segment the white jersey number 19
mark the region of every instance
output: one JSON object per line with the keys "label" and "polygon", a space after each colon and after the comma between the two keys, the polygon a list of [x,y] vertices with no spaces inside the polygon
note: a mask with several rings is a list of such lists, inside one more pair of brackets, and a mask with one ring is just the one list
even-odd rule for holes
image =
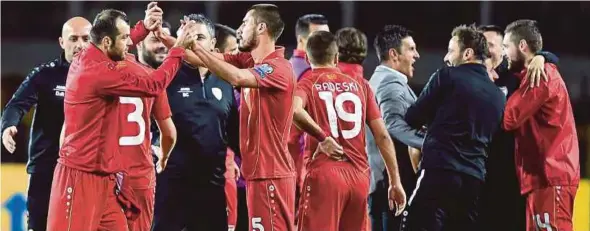
{"label": "white jersey number 19", "polygon": [[[344,139],[350,139],[358,136],[361,130],[362,126],[362,103],[360,98],[356,95],[350,92],[341,93],[334,98],[333,97],[333,93],[329,91],[318,92],[320,98],[325,102],[327,111],[331,134],[333,137],[338,138],[339,136],[338,119],[348,122],[354,123],[354,127],[349,130],[341,130]],[[346,101],[352,102],[354,106],[354,113],[346,112],[343,107],[343,106]]]}
{"label": "white jersey number 19", "polygon": [[120,97],[120,104],[133,104],[136,109],[127,116],[127,122],[137,123],[139,127],[139,134],[135,136],[126,136],[120,137],[119,141],[119,145],[124,146],[129,146],[138,145],[142,144],[145,139],[146,123],[142,116],[143,111],[144,107],[143,102],[141,98],[135,97]]}

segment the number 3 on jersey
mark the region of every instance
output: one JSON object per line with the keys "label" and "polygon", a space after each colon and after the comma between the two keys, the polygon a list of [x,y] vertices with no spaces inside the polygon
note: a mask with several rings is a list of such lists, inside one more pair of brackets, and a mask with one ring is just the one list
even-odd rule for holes
{"label": "number 3 on jersey", "polygon": [[[344,92],[337,95],[334,100],[333,93],[330,91],[323,91],[318,93],[320,98],[325,102],[331,134],[333,137],[338,138],[339,134],[338,119],[340,119],[347,122],[354,123],[354,127],[349,130],[340,130],[344,139],[350,139],[358,136],[361,130],[362,126],[362,103],[360,98],[356,95],[350,92]],[[344,103],[348,101],[352,102],[354,106],[354,111],[351,113],[344,110]]]}
{"label": "number 3 on jersey", "polygon": [[136,109],[127,116],[127,122],[133,123],[137,123],[139,127],[139,134],[135,136],[126,136],[120,137],[119,141],[119,145],[124,146],[129,146],[138,145],[142,144],[145,138],[146,125],[145,121],[142,116],[144,107],[143,102],[141,98],[135,97],[120,97],[120,104],[133,104]]}

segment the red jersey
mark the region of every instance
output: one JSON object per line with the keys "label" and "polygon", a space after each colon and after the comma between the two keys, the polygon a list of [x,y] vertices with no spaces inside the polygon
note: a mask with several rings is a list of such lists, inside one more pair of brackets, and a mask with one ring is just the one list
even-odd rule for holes
{"label": "red jersey", "polygon": [[[366,80],[363,75],[363,67],[362,65],[349,63],[339,62],[337,66],[338,68],[343,74],[354,77],[360,80],[363,79],[365,82]],[[304,154],[304,162],[307,163],[307,162],[311,157],[315,151],[316,149],[312,149],[308,147],[305,147]],[[311,78],[312,74],[311,75],[311,71],[307,72],[306,72],[302,78]],[[298,129],[295,130],[303,134],[303,132]],[[293,134],[293,130],[291,133]],[[293,136],[292,134],[291,139]]]}
{"label": "red jersey", "polygon": [[[515,130],[515,160],[517,173],[521,186],[521,193],[525,194],[532,190],[544,188],[550,186],[578,186],[580,178],[579,149],[576,129],[571,104],[566,86],[560,74],[554,64],[544,64],[549,79],[548,83],[542,80],[540,86],[527,90],[529,82],[522,80],[520,86],[508,100],[504,113],[503,126],[505,130]],[[518,76],[522,79],[526,74],[526,68]]]}
{"label": "red jersey", "polygon": [[[120,147],[130,142],[138,142],[120,138],[124,124],[137,122],[142,113],[135,112],[137,116],[128,116],[126,120],[121,120],[120,115],[125,114],[122,110],[120,96],[135,97],[155,97],[164,91],[175,75],[180,66],[185,50],[181,48],[172,48],[168,56],[159,68],[148,75],[144,72],[136,72],[124,62],[116,62],[107,57],[103,52],[94,45],[90,45],[75,57],[70,67],[66,83],[66,92],[64,101],[65,127],[65,136],[64,143],[60,151],[59,163],[72,168],[88,172],[108,174],[119,172],[123,170]],[[146,136],[136,138],[143,142]]]}
{"label": "red jersey", "polygon": [[[311,78],[302,79],[299,83],[296,95],[302,98],[310,115],[326,134],[330,134],[334,138],[342,145],[346,156],[359,170],[364,171],[368,170],[369,168],[365,146],[365,124],[375,119],[381,118],[381,116],[373,94],[366,80],[356,77],[346,75],[336,68],[320,68],[312,70]],[[319,155],[312,161],[308,162],[308,168],[321,165],[324,161],[330,161],[326,155]],[[316,150],[319,142],[314,138],[307,135],[306,146],[306,150]],[[306,152],[306,155],[311,155],[313,152]]]}
{"label": "red jersey", "polygon": [[[155,176],[152,171],[155,171],[152,155],[150,130],[152,114],[156,120],[163,120],[168,118],[172,115],[165,90],[156,97],[119,97],[119,116],[118,121],[123,121],[119,130],[119,136],[120,152],[126,164],[127,177],[130,177],[132,186],[136,189],[143,189],[155,187]],[[155,70],[138,62],[133,55],[128,55],[125,61],[128,71],[136,73],[140,73],[147,76]]]}
{"label": "red jersey", "polygon": [[292,124],[293,112],[292,105],[296,84],[291,65],[284,57],[284,48],[278,46],[275,51],[270,54],[259,63],[254,63],[253,59],[249,53],[240,53],[236,55],[224,55],[226,61],[240,68],[248,68],[258,81],[258,88],[242,88],[241,92],[240,115],[240,149],[242,157],[242,173],[246,180],[291,177],[295,176],[294,164],[287,148],[288,135]]}

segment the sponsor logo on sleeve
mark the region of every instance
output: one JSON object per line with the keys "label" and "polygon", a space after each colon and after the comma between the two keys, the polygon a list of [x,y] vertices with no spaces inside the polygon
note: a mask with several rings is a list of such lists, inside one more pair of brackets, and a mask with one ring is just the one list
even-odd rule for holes
{"label": "sponsor logo on sleeve", "polygon": [[265,63],[258,66],[254,67],[254,71],[261,77],[259,78],[263,78],[267,77],[267,75],[271,74],[274,72],[274,68],[268,64],[266,63]]}

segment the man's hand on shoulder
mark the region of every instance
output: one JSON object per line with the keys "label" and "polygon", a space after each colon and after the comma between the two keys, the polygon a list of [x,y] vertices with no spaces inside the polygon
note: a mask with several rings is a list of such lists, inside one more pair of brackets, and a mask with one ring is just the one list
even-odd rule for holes
{"label": "man's hand on shoulder", "polygon": [[526,78],[529,82],[529,87],[531,88],[540,86],[541,78],[542,77],[544,81],[548,82],[548,77],[544,68],[545,64],[545,58],[541,55],[535,55],[527,67],[527,71]]}

